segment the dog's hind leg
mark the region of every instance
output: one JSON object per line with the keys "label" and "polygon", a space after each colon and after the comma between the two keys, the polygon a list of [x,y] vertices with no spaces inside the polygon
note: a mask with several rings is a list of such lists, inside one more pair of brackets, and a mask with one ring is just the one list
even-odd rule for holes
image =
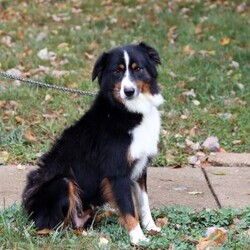
{"label": "dog's hind leg", "polygon": [[135,213],[135,209],[132,196],[131,187],[131,181],[129,177],[121,177],[119,178],[106,178],[102,181],[103,195],[105,200],[118,208],[120,214],[121,220],[128,232],[130,237],[131,243],[135,244],[139,244],[141,241],[148,242],[148,239],[144,235],[140,226],[139,221]]}
{"label": "dog's hind leg", "polygon": [[[57,228],[64,225],[72,220],[72,216],[77,213],[80,209],[81,204],[77,190],[76,186],[72,181],[66,178],[59,176],[43,184],[36,188],[32,187],[32,182],[29,182],[24,192],[23,197],[23,201],[24,207],[27,212],[34,221],[37,228],[42,229],[46,228],[53,229]],[[31,192],[32,188],[34,189],[33,193]]]}

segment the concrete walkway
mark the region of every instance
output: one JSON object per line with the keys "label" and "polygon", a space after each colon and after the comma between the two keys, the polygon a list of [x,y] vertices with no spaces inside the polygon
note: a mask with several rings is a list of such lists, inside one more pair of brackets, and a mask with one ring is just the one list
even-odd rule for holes
{"label": "concrete walkway", "polygon": [[[160,208],[164,206],[179,205],[190,207],[194,209],[227,207],[242,208],[250,205],[250,154],[220,154],[211,155],[209,161],[213,164],[202,168],[188,166],[180,168],[149,168],[148,181],[148,190],[151,207]],[[0,165],[0,210],[10,206],[15,202],[20,203],[21,199],[21,194],[24,187],[27,173],[36,167],[32,166],[6,166]]]}

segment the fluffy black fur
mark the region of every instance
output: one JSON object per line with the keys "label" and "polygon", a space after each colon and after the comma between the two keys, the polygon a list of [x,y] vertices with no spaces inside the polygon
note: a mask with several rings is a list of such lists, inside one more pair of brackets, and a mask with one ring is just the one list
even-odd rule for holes
{"label": "fluffy black fur", "polygon": [[[98,78],[100,90],[91,107],[82,118],[73,125],[65,130],[52,147],[50,151],[42,156],[38,164],[39,168],[28,175],[27,184],[23,193],[23,201],[24,207],[39,229],[48,228],[55,228],[67,219],[74,221],[72,212],[75,208],[78,217],[92,207],[103,205],[112,196],[121,213],[135,215],[134,206],[131,193],[132,181],[130,177],[136,160],[131,162],[128,156],[128,152],[132,139],[130,131],[140,124],[143,118],[142,113],[130,112],[123,103],[114,98],[113,91],[116,84],[120,81],[122,76],[116,71],[117,65],[121,64],[123,59],[122,51],[124,47],[148,73],[135,72],[133,76],[135,80],[140,80],[150,84],[150,90],[152,94],[159,93],[156,81],[157,76],[156,65],[160,63],[159,55],[154,49],[143,43],[138,45],[130,45],[117,48],[101,55],[97,61],[93,70],[92,79]],[[104,184],[104,180],[108,180],[110,194],[106,194],[108,189]],[[74,188],[70,190],[70,182]],[[143,180],[146,173],[142,174]]]}

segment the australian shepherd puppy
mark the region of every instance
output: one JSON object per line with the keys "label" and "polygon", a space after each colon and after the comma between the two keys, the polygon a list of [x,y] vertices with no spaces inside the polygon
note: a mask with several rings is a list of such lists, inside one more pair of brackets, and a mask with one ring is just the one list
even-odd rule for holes
{"label": "australian shepherd puppy", "polygon": [[140,218],[142,227],[148,230],[160,231],[152,219],[148,199],[146,182],[148,161],[156,155],[160,129],[160,115],[157,107],[163,103],[163,98],[159,92],[157,84],[157,73],[156,66],[161,63],[157,50],[143,43],[136,45],[130,45],[119,47],[101,55],[96,62],[92,74],[92,80],[98,79],[100,90],[92,105],[82,118],[73,125],[65,130],[52,147],[49,152],[42,156],[38,164],[39,168],[28,175],[27,184],[23,193],[23,203],[26,211],[34,221],[37,228],[41,229],[48,228],[53,229],[63,224],[70,223],[75,227],[83,227],[85,223],[90,217],[94,207],[109,203],[113,205],[118,209],[121,220],[128,232],[132,243],[137,244],[141,241],[148,241],[141,228],[137,214]]}

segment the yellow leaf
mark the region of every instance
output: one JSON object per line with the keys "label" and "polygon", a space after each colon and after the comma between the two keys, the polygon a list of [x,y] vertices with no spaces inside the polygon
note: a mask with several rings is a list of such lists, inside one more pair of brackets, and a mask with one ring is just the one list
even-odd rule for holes
{"label": "yellow leaf", "polygon": [[231,39],[229,38],[223,38],[220,40],[220,44],[223,46],[224,46],[228,45],[231,41]]}
{"label": "yellow leaf", "polygon": [[207,237],[201,237],[199,240],[199,242],[196,247],[197,250],[209,250],[219,246],[223,244],[227,241],[228,237],[228,231],[223,228],[213,227],[207,229]]}
{"label": "yellow leaf", "polygon": [[54,232],[50,229],[47,228],[42,230],[37,231],[37,235],[48,235],[53,233]]}
{"label": "yellow leaf", "polygon": [[6,151],[1,151],[0,154],[0,158],[2,158],[5,163],[7,161],[9,157],[9,153]]}
{"label": "yellow leaf", "polygon": [[217,175],[226,175],[226,173],[222,171],[216,170],[215,170],[211,172],[212,174]]}

